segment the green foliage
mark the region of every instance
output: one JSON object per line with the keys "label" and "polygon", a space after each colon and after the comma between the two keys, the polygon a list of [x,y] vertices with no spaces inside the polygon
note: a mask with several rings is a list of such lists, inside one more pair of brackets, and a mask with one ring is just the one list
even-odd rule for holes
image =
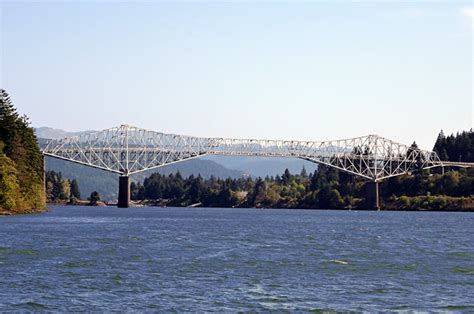
{"label": "green foliage", "polygon": [[414,154],[415,156],[415,161],[416,159],[415,167],[414,167],[418,175],[422,170],[424,161],[423,158],[422,154],[418,154],[419,148],[415,141],[413,142],[411,146],[408,149],[407,153],[407,157],[411,159]]}
{"label": "green foliage", "polygon": [[334,187],[338,185],[339,181],[339,172],[337,169],[324,165],[320,165],[317,170],[311,178],[310,190],[315,191],[319,189],[322,189],[326,187]]}
{"label": "green foliage", "polygon": [[[288,169],[280,176],[253,179],[249,178],[219,179],[212,176],[206,178],[191,175],[184,179],[180,172],[167,174],[154,173],[140,182],[131,182],[131,196],[133,200],[151,200],[156,203],[174,206],[187,206],[195,204],[210,207],[262,207],[331,209],[346,208],[365,208],[367,192],[366,181],[321,164],[314,173],[309,173],[303,168],[299,175],[292,175]],[[456,208],[472,208],[474,203],[473,199],[474,187],[474,171],[459,170],[443,174],[418,171],[413,175],[401,176],[388,179],[380,184],[382,201],[387,208],[404,209],[452,210]],[[46,174],[47,182],[48,200],[80,198],[79,187],[76,180],[70,181],[62,178],[61,173],[50,172]],[[459,135],[463,141],[454,136],[446,138],[441,133],[437,141],[440,151],[453,160],[458,160],[464,158],[456,155],[469,156],[470,142],[465,139],[472,135],[472,130]],[[0,177],[1,183],[10,194],[22,194],[16,162],[5,156],[0,171],[5,174]],[[355,148],[355,152],[363,156],[373,154],[367,147]],[[92,205],[100,200],[99,193],[94,191],[89,199]],[[10,199],[3,198],[4,206],[19,206]],[[407,154],[417,151],[417,144],[413,143]],[[422,156],[416,156],[419,166],[423,163]],[[16,155],[26,154],[17,148]],[[455,151],[452,147],[457,147]]]}
{"label": "green foliage", "polygon": [[474,203],[474,197],[455,197],[443,195],[431,196],[430,194],[425,196],[419,196],[413,197],[403,196],[394,198],[394,203],[396,204],[396,208],[406,210],[444,210],[457,211],[466,209],[471,208]]}
{"label": "green foliage", "polygon": [[57,173],[61,173],[64,179],[66,178],[71,180],[71,183],[75,179],[80,189],[81,197],[76,197],[77,198],[87,198],[92,191],[97,191],[103,199],[112,200],[117,199],[118,195],[118,176],[117,174],[82,165],[59,159],[53,158],[46,156],[45,161],[46,169],[55,171]]}
{"label": "green foliage", "polygon": [[[254,187],[252,191],[248,194],[248,204],[253,207],[259,207],[265,204],[268,204],[268,201],[266,199],[267,191],[267,187],[265,181],[264,181],[260,178],[259,178],[254,185]],[[285,178],[284,177],[281,184],[285,184]],[[287,173],[288,169],[286,169]]]}
{"label": "green foliage", "polygon": [[97,191],[93,191],[90,195],[89,200],[89,205],[96,205],[100,200],[100,196],[98,192]]}
{"label": "green foliage", "polygon": [[71,197],[75,198],[76,199],[80,199],[81,197],[78,183],[76,179],[73,179],[70,184],[70,191]]}
{"label": "green foliage", "polygon": [[55,171],[48,171],[45,173],[46,185],[46,197],[49,202],[65,201],[63,200],[74,202],[72,201],[80,199],[80,194],[79,187],[76,180],[71,181],[63,177],[61,172],[56,173]]}
{"label": "green foliage", "polygon": [[[0,89],[0,140],[2,143],[2,180],[5,185],[5,189],[0,189],[0,199],[4,200],[0,205],[1,208],[19,212],[42,209],[45,207],[45,200],[43,178],[43,166],[42,157],[37,144],[33,129],[29,127],[28,119],[26,116],[20,117],[5,90]],[[16,187],[16,185],[19,189],[19,193]]]}
{"label": "green foliage", "polygon": [[429,194],[436,195],[446,195],[455,197],[459,197],[463,196],[467,197],[474,194],[474,175],[464,170],[458,171],[450,171],[443,174],[438,174],[422,173],[412,176],[401,176],[388,179],[381,184],[381,192],[383,197],[387,198],[390,196],[407,196],[411,197],[421,195],[425,195]]}
{"label": "green foliage", "polygon": [[344,202],[338,190],[334,189],[332,189],[327,185],[321,189],[317,195],[319,204],[319,208],[328,209],[338,209],[343,208],[344,204]]}
{"label": "green foliage", "polygon": [[[114,200],[118,198],[118,175],[116,174],[63,160],[52,158],[46,156],[45,161],[47,170],[52,170],[62,173],[63,177],[71,180],[76,179],[83,197],[86,198],[93,191],[98,191],[103,200]],[[156,172],[166,175],[173,174],[179,172],[186,177],[192,174],[197,175],[200,173],[203,178],[210,178],[211,174],[223,178],[231,177],[236,178],[244,176],[243,172],[227,169],[213,161],[196,159],[191,159],[185,162],[172,164],[133,175],[131,178],[136,183],[139,181],[143,182],[145,178]]]}
{"label": "green foliage", "polygon": [[0,142],[0,208],[7,210],[15,210],[21,207],[24,201],[21,193],[17,177],[17,171],[14,162],[10,159],[3,153],[3,149],[4,145],[3,142]]}
{"label": "green foliage", "polygon": [[[154,174],[144,180],[143,184],[131,182],[131,196],[133,200],[152,200],[157,204],[165,204],[173,206],[186,206],[199,203],[203,206],[210,207],[253,207],[335,209],[352,208],[365,209],[367,193],[366,181],[338,171],[332,168],[322,165],[314,173],[294,175],[287,170],[281,176],[252,179],[252,178],[229,179],[223,180],[212,177],[208,179],[192,175],[187,178],[183,178],[180,173],[167,175]],[[421,172],[415,175],[395,177],[385,181],[381,185],[382,201],[387,204],[387,208],[400,209],[415,209],[419,208],[448,209],[452,208],[456,203],[455,199],[462,197],[469,199],[474,192],[474,173],[460,172],[448,172],[444,175]],[[428,197],[432,194],[447,194],[442,197],[420,201],[413,199],[419,196]]]}
{"label": "green foliage", "polygon": [[306,169],[303,165],[301,172],[300,171],[300,176],[304,178],[308,177],[308,174]]}

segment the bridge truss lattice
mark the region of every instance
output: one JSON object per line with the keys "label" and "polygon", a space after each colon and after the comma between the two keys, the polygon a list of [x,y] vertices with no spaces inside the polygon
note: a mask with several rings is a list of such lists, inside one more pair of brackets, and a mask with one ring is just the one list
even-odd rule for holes
{"label": "bridge truss lattice", "polygon": [[126,125],[95,132],[89,132],[68,138],[48,140],[42,148],[43,155],[66,160],[124,175],[128,175],[205,155],[284,157],[298,158],[325,165],[377,182],[387,178],[405,174],[416,170],[453,165],[452,163],[441,161],[436,153],[401,144],[376,135],[371,135],[340,140],[324,141],[265,140],[253,139],[209,138],[160,133]]}

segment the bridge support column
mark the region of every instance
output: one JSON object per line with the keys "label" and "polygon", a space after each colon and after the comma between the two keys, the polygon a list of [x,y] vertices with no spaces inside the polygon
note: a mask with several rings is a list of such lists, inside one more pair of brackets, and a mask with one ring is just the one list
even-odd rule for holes
{"label": "bridge support column", "polygon": [[379,186],[379,182],[370,182],[368,183],[367,198],[367,204],[369,207],[369,209],[376,210],[380,210],[380,203]]}
{"label": "bridge support column", "polygon": [[130,207],[130,178],[128,175],[124,175],[119,177],[119,185],[118,202],[117,207],[120,208],[126,208]]}
{"label": "bridge support column", "polygon": [[46,169],[45,156],[42,152],[41,156],[42,158],[43,176],[43,191],[46,199],[47,199],[47,195],[46,190],[47,192],[46,179]]}

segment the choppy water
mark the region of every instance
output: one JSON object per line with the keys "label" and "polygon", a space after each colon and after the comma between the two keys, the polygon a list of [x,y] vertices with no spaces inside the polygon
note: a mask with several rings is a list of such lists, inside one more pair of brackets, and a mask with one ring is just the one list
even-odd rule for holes
{"label": "choppy water", "polygon": [[0,217],[0,311],[21,310],[86,311],[93,310],[175,310],[220,311],[277,309],[328,310],[455,310],[474,311],[474,213],[438,213],[222,209],[133,208],[128,209],[78,207],[54,207],[47,214]]}

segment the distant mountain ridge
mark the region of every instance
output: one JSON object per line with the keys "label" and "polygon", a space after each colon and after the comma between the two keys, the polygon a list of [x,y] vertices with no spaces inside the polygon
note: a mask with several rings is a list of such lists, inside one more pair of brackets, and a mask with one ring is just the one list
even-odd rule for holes
{"label": "distant mountain ridge", "polygon": [[317,164],[297,158],[281,157],[268,157],[246,156],[214,156],[210,155],[208,156],[204,156],[202,159],[211,160],[220,164],[227,168],[238,170],[242,171],[251,175],[254,177],[261,177],[281,175],[287,168],[292,174],[299,174],[304,166],[308,173],[313,172],[318,168]]}
{"label": "distant mountain ridge", "polygon": [[80,135],[84,133],[93,132],[93,130],[80,131],[76,132],[70,132],[59,129],[56,129],[48,127],[40,127],[38,128],[34,128],[35,133],[38,138],[49,139],[58,139],[67,137]]}

